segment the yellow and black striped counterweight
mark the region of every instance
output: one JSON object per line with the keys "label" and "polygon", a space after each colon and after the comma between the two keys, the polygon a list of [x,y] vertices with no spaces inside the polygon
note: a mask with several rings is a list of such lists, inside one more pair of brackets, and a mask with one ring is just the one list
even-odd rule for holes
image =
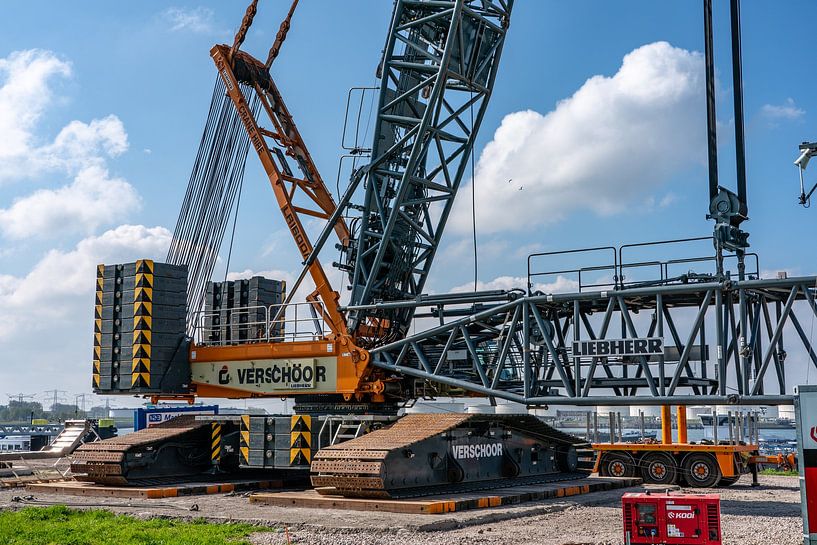
{"label": "yellow and black striped counterweight", "polygon": [[250,424],[251,420],[249,415],[241,415],[239,451],[240,451],[240,463],[243,465],[249,465],[250,434]]}
{"label": "yellow and black striped counterweight", "polygon": [[211,461],[215,466],[221,461],[222,440],[222,425],[217,422],[211,422]]}
{"label": "yellow and black striped counterweight", "polygon": [[186,356],[187,349],[186,326],[187,270],[185,266],[157,263],[148,259],[141,259],[130,263],[98,266],[97,273],[94,332],[94,389],[96,393],[185,393],[189,388],[189,363]]}
{"label": "yellow and black striped counterweight", "polygon": [[311,464],[312,426],[312,418],[308,415],[292,415],[291,420],[290,443],[290,466],[308,466]]}
{"label": "yellow and black striped counterweight", "polygon": [[131,387],[150,387],[152,306],[153,302],[154,264],[152,260],[137,260],[134,288],[133,309],[133,347]]}
{"label": "yellow and black striped counterweight", "polygon": [[100,388],[101,349],[102,341],[102,318],[104,274],[105,266],[101,264],[97,266],[97,273],[95,293],[94,333],[93,377],[93,388]]}

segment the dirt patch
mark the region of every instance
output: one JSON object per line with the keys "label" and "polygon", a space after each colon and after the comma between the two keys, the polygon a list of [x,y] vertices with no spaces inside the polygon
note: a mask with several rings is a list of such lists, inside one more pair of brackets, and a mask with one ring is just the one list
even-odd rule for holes
{"label": "dirt patch", "polygon": [[[620,499],[622,494],[636,489],[622,489],[560,499],[522,504],[518,506],[470,511],[440,515],[406,515],[390,513],[280,507],[251,504],[244,495],[220,495],[151,500],[96,499],[52,494],[36,495],[36,504],[59,503],[81,508],[103,507],[112,511],[143,517],[167,517],[181,519],[203,518],[213,522],[244,521],[268,528],[252,537],[255,544],[262,545],[286,544],[285,526],[293,543],[316,545],[342,543],[366,545],[443,544],[448,545],[526,543],[547,545],[622,544]],[[748,477],[731,487],[718,490],[722,503],[724,543],[728,545],[798,545],[803,542],[798,478],[761,475],[761,487],[752,488]],[[12,497],[31,493],[19,490],[0,490],[0,509],[16,509],[25,504],[12,501]]]}

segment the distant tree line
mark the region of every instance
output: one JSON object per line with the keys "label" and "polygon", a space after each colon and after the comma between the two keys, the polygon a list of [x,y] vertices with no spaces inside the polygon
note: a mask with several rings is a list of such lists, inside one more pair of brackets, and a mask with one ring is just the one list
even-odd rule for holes
{"label": "distant tree line", "polygon": [[51,406],[50,410],[45,410],[40,402],[30,401],[9,400],[8,405],[0,405],[0,423],[24,423],[29,422],[33,419],[45,419],[51,422],[63,421],[67,419],[88,418],[98,418],[107,417],[107,409],[103,406],[96,406],[87,411],[83,411],[75,404],[68,404],[58,403]]}

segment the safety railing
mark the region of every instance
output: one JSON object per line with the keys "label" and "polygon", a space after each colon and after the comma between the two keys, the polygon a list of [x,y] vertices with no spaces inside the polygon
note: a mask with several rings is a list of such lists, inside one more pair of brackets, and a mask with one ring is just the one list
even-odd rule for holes
{"label": "safety railing", "polygon": [[[583,248],[558,251],[533,253],[528,256],[527,263],[528,289],[529,294],[539,290],[535,289],[537,280],[553,279],[556,283],[561,277],[571,284],[575,283],[578,292],[588,289],[614,289],[618,283],[618,257],[617,249],[611,245],[606,247]],[[569,256],[576,259],[595,259],[599,254],[612,256],[612,263],[604,262],[599,265],[592,265],[583,267],[569,268],[562,267],[555,269],[536,271],[534,267],[535,263],[544,259],[553,260],[560,256]],[[599,273],[606,272],[612,275],[612,279],[608,280],[599,278]],[[591,275],[594,280],[588,282],[587,275]]]}
{"label": "safety railing", "polygon": [[[700,278],[709,280],[717,275],[717,257],[713,255],[695,255],[690,257],[664,260],[659,259],[635,261],[625,261],[625,250],[631,254],[633,250],[655,248],[672,245],[673,249],[681,245],[689,245],[693,243],[704,242],[713,243],[713,236],[703,236],[678,239],[644,242],[621,245],[618,249],[618,261],[619,271],[618,276],[620,287],[629,287],[648,284],[662,284],[674,282],[689,282]],[[724,276],[734,280],[738,277],[736,255],[723,255]],[[747,279],[758,279],[760,274],[759,259],[757,253],[745,253],[745,261],[754,262],[754,269],[743,271]],[[627,276],[636,274],[637,269],[653,269],[652,274],[643,279],[631,279]],[[694,264],[711,266],[704,270],[692,271],[688,268]],[[735,262],[735,270],[731,270],[727,267],[730,262]],[[681,265],[686,266],[686,270],[677,269]]]}
{"label": "safety railing", "polygon": [[275,311],[270,313],[271,318],[268,327],[268,339],[274,342],[292,341],[319,340],[325,338],[328,333],[328,328],[324,318],[326,314],[323,302],[307,302],[291,303],[279,311],[280,305],[274,306]]}
{"label": "safety railing", "polygon": [[316,340],[326,338],[328,330],[324,317],[325,313],[321,302],[299,302],[286,305],[256,306],[227,308],[218,310],[206,310],[193,313],[191,317],[193,324],[193,339],[198,345],[213,346],[259,343]]}
{"label": "safety railing", "polygon": [[[528,294],[544,290],[540,287],[567,287],[579,292],[590,290],[619,289],[630,287],[711,280],[717,276],[717,258],[713,255],[702,255],[672,259],[656,259],[626,260],[625,252],[631,254],[638,249],[644,250],[670,245],[676,245],[712,241],[712,237],[708,236],[620,245],[616,247],[610,246],[535,253],[529,255],[527,261]],[[552,262],[566,256],[575,260],[591,260],[591,265],[574,267],[566,266],[539,270],[534,267],[543,259]],[[744,275],[748,279],[757,279],[760,275],[759,259],[757,253],[746,253],[744,257],[747,265]],[[732,279],[738,278],[736,255],[724,255],[724,277]],[[694,271],[689,268],[696,265],[702,270]],[[731,269],[729,263],[735,263]]]}

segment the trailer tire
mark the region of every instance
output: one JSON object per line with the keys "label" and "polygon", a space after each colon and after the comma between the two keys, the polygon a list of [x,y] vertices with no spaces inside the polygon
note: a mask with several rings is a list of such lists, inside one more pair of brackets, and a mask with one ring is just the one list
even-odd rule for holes
{"label": "trailer tire", "polygon": [[685,475],[685,479],[689,486],[697,488],[707,488],[715,486],[722,478],[720,469],[716,460],[712,455],[704,453],[692,453],[685,458],[683,466]]}
{"label": "trailer tire", "polygon": [[650,452],[643,456],[640,460],[639,464],[642,478],[645,482],[655,484],[668,485],[677,483],[678,472],[675,460],[668,454],[661,452]]}
{"label": "trailer tire", "polygon": [[601,459],[599,469],[600,476],[615,477],[636,477],[636,467],[635,462],[629,454],[625,453],[603,453]]}

